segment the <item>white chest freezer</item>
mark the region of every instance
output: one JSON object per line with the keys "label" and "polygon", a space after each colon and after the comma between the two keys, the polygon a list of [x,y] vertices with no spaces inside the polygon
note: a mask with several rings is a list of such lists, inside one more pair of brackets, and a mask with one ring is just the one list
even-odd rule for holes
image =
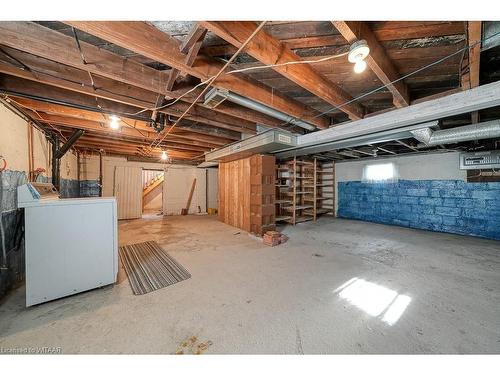
{"label": "white chest freezer", "polygon": [[26,305],[30,306],[106,285],[116,282],[118,267],[117,217],[115,198],[82,198],[60,199],[57,192],[51,184],[32,183],[18,186],[18,207],[25,207],[26,288]]}

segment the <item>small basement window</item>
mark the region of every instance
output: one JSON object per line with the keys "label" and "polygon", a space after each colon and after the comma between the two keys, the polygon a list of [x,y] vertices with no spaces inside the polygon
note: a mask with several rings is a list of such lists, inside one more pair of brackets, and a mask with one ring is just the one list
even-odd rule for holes
{"label": "small basement window", "polygon": [[379,163],[375,164],[370,164],[365,166],[363,172],[363,182],[393,182],[397,180],[397,176],[396,169],[394,163],[386,163],[382,164]]}

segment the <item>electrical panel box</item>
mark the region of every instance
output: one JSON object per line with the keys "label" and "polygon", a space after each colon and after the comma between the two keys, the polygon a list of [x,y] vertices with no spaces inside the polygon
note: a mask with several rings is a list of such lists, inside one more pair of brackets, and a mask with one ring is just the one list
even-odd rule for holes
{"label": "electrical panel box", "polygon": [[460,169],[500,169],[500,150],[493,151],[489,151],[469,153],[460,153]]}

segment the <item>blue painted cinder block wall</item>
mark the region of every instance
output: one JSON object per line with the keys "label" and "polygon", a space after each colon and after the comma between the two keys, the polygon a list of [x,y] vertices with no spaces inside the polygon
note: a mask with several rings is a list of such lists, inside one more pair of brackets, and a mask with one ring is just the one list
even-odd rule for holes
{"label": "blue painted cinder block wall", "polygon": [[477,236],[500,240],[500,182],[468,183],[461,180],[400,180],[393,183],[366,183],[358,181],[338,182],[338,205],[337,216],[343,218],[356,219],[380,223],[444,232]]}

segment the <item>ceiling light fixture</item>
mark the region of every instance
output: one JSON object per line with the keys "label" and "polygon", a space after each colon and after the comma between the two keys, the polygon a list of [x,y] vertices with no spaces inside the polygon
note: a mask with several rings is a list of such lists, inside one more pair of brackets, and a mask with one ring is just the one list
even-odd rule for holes
{"label": "ceiling light fixture", "polygon": [[354,72],[360,74],[358,73],[362,73],[365,70],[367,65],[365,61],[362,60],[357,62],[354,65]]}
{"label": "ceiling light fixture", "polygon": [[119,125],[120,119],[120,118],[114,115],[113,115],[111,116],[110,117],[110,128],[114,130],[118,130],[120,127],[120,123]]}
{"label": "ceiling light fixture", "polygon": [[363,60],[369,55],[370,50],[368,45],[365,40],[360,40],[353,43],[350,48],[348,56],[348,61],[354,64],[354,70],[357,74],[363,72],[366,68],[367,63]]}
{"label": "ceiling light fixture", "polygon": [[163,160],[167,160],[168,159],[168,155],[166,151],[162,151],[161,155],[161,159]]}

